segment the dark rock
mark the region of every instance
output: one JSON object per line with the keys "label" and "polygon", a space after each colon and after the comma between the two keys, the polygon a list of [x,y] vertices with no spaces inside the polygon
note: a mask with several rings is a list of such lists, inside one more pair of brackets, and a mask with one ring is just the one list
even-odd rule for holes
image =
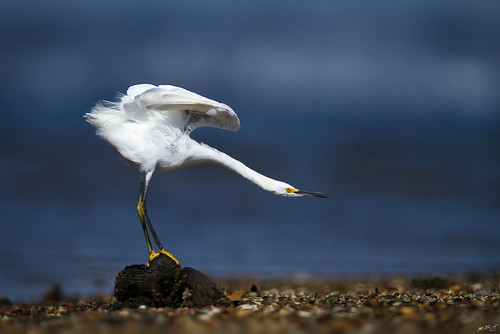
{"label": "dark rock", "polygon": [[188,290],[188,293],[184,295],[182,307],[196,307],[208,305],[229,306],[230,302],[226,297],[222,288],[216,283],[212,281],[204,274],[190,267],[185,267],[183,270],[186,276],[186,286]]}
{"label": "dark rock", "polygon": [[250,292],[258,293],[259,291],[259,290],[258,286],[254,283],[253,282],[250,288]]}
{"label": "dark rock", "polygon": [[5,306],[11,306],[13,305],[11,301],[6,297],[0,297],[0,307]]}
{"label": "dark rock", "polygon": [[117,301],[128,307],[136,307],[143,305],[158,307],[170,307],[174,308],[183,307],[200,307],[209,305],[224,306],[230,304],[221,287],[212,281],[204,274],[192,268],[187,267],[183,268],[177,264],[167,256],[161,255],[152,261],[149,267],[142,265],[136,265],[128,266],[118,274],[115,284],[115,297]]}
{"label": "dark rock", "polygon": [[452,280],[446,277],[426,277],[424,278],[418,278],[412,279],[410,283],[412,287],[416,288],[427,289],[444,289],[449,287],[453,285],[454,283]]}
{"label": "dark rock", "polygon": [[63,295],[61,287],[59,284],[53,284],[44,294],[42,298],[43,302],[46,303],[55,303],[59,302],[63,299]]}

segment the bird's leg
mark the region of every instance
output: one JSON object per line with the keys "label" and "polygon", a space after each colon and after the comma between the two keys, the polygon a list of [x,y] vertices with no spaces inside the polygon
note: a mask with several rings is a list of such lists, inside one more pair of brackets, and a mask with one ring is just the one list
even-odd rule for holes
{"label": "bird's leg", "polygon": [[[139,201],[137,207],[138,214],[141,222],[142,227],[144,232],[149,253],[149,259],[147,265],[149,266],[152,260],[162,254],[166,255],[172,259],[176,264],[180,263],[173,257],[173,255],[165,251],[158,238],[151,223],[147,214],[146,207],[146,198],[149,181],[152,175],[152,172],[142,173],[142,177],[140,189]],[[148,228],[158,248],[158,253],[155,252],[151,244],[149,236]]]}
{"label": "bird's leg", "polygon": [[155,253],[154,252],[154,251],[151,244],[148,231],[146,227],[146,222],[145,224],[147,214],[145,208],[145,178],[143,177],[141,181],[141,185],[140,189],[139,200],[137,207],[137,211],[141,222],[142,227],[145,237],[148,249],[149,254]]}

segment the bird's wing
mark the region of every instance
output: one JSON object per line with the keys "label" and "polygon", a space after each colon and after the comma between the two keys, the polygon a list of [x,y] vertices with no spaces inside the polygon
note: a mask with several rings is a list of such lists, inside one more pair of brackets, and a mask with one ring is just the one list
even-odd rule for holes
{"label": "bird's wing", "polygon": [[235,131],[239,129],[240,123],[237,115],[229,106],[207,98],[179,87],[168,85],[163,85],[157,86],[145,84],[131,86],[127,91],[127,96],[133,99],[133,104],[140,110],[152,110],[186,112],[187,119],[184,130],[190,132],[196,128],[205,126],[214,127]]}

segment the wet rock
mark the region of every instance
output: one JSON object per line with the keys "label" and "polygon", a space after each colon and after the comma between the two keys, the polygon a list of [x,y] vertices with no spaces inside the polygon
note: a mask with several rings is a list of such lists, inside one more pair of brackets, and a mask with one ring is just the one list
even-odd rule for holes
{"label": "wet rock", "polygon": [[183,268],[168,257],[161,255],[152,261],[149,267],[142,265],[136,265],[128,266],[119,273],[116,279],[115,286],[115,299],[124,306],[136,308],[142,305],[157,307],[169,307],[173,308],[186,307],[200,307],[209,305],[220,306],[227,306],[229,303],[221,287],[211,280],[204,274],[192,268],[187,267]]}

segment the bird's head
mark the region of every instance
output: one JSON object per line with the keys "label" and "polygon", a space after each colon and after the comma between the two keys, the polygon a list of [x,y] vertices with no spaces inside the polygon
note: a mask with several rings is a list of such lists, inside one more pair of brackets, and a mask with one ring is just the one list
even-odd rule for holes
{"label": "bird's head", "polygon": [[272,191],[274,194],[285,197],[303,197],[307,196],[314,197],[328,198],[329,196],[328,194],[319,192],[300,190],[290,185],[283,182],[278,182]]}

